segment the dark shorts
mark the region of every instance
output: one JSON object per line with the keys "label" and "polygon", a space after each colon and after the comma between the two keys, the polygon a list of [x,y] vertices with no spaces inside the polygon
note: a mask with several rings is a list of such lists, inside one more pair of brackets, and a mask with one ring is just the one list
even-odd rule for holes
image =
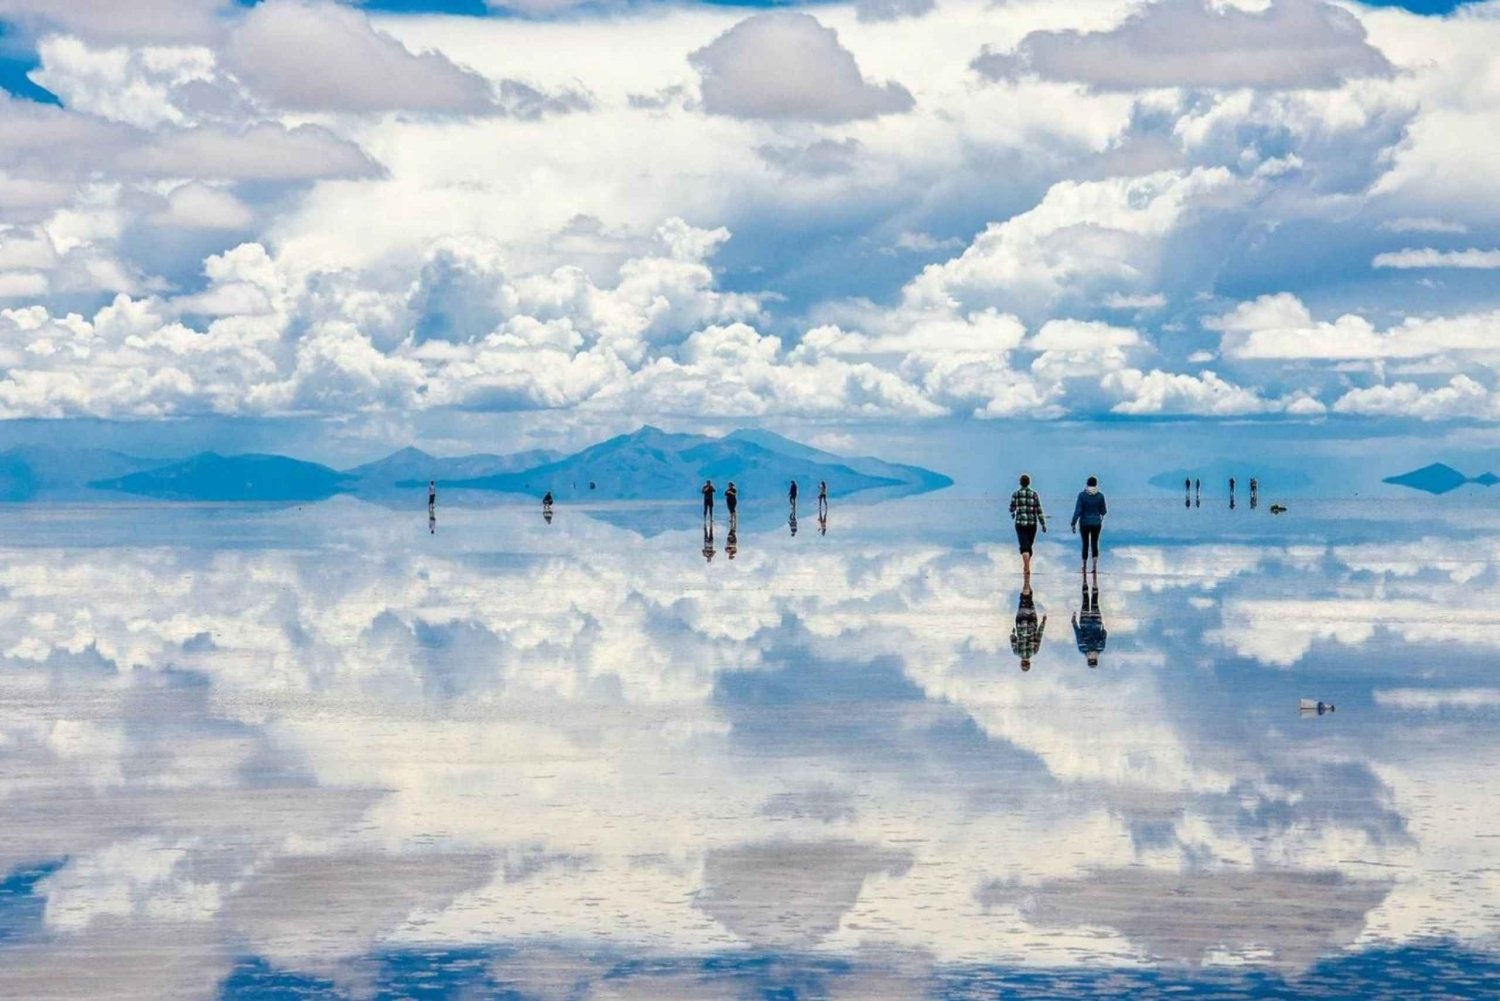
{"label": "dark shorts", "polygon": [[1015,527],[1018,540],[1019,550],[1023,555],[1032,553],[1038,525],[1023,525],[1017,524]]}

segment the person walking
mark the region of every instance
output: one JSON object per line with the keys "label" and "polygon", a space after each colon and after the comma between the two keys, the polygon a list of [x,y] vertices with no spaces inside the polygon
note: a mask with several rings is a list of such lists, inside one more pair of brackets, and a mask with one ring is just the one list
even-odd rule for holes
{"label": "person walking", "polygon": [[1095,574],[1098,570],[1099,542],[1104,517],[1108,514],[1105,496],[1099,491],[1097,477],[1091,476],[1087,479],[1085,489],[1078,494],[1070,525],[1071,530],[1081,534],[1082,562],[1081,571],[1087,572],[1089,559],[1092,552]]}
{"label": "person walking", "polygon": [[706,480],[701,490],[703,497],[703,516],[705,520],[711,521],[713,517],[714,505],[714,498],[716,490],[711,480]]}
{"label": "person walking", "polygon": [[1022,474],[1019,479],[1020,488],[1011,495],[1009,511],[1013,519],[1023,564],[1023,573],[1029,576],[1034,542],[1038,526],[1044,534],[1047,530],[1045,517],[1039,495],[1031,487],[1031,480],[1028,474]]}

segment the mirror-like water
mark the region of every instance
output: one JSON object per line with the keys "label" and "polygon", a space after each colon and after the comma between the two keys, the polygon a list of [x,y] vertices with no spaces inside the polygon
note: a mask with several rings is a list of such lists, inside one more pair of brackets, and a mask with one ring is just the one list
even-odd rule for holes
{"label": "mirror-like water", "polygon": [[749,513],[705,540],[692,507],[560,508],[551,524],[529,507],[410,514],[346,500],[289,510],[141,507],[10,510],[0,557],[0,996],[22,998],[409,997],[794,997],[1489,996],[1496,986],[1500,896],[1500,509],[1472,498],[1295,502],[1290,513],[1114,498],[1098,580],[1082,576],[1059,508],[1027,591],[998,505],[936,496],[863,507],[836,504],[824,529],[809,507],[792,536],[782,510]]}

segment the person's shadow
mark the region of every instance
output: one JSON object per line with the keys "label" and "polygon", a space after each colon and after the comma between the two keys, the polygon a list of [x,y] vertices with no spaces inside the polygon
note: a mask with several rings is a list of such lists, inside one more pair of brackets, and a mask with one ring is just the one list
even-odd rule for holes
{"label": "person's shadow", "polygon": [[1011,637],[1011,649],[1020,660],[1020,670],[1027,673],[1031,668],[1031,662],[1041,646],[1047,618],[1045,614],[1038,619],[1031,587],[1029,573],[1024,577]]}
{"label": "person's shadow", "polygon": [[1096,668],[1107,643],[1107,631],[1104,626],[1099,600],[1098,573],[1093,576],[1092,589],[1086,577],[1082,585],[1082,610],[1074,613],[1072,623],[1077,648],[1084,655],[1089,668]]}

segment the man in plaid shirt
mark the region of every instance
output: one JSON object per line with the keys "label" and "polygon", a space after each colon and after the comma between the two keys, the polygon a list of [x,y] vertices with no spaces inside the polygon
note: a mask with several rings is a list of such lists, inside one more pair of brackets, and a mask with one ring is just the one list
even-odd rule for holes
{"label": "man in plaid shirt", "polygon": [[1023,473],[1020,477],[1020,488],[1012,494],[1009,510],[1014,522],[1023,563],[1023,573],[1029,575],[1033,545],[1038,525],[1044,533],[1048,530],[1039,495],[1031,488],[1029,475]]}

